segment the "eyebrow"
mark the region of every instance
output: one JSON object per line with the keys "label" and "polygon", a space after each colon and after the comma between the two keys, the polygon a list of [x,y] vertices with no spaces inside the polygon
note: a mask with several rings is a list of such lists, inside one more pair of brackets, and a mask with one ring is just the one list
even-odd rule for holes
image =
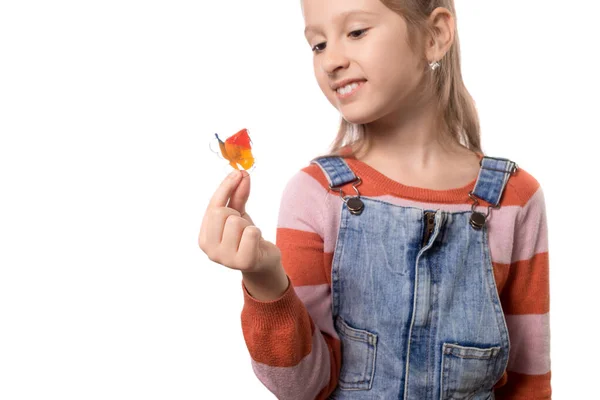
{"label": "eyebrow", "polygon": [[[375,16],[378,14],[364,10],[350,10],[339,14],[334,18],[337,19],[344,20],[352,15],[363,14],[371,16]],[[310,25],[305,27],[304,33],[305,37],[306,35],[309,31],[316,31],[317,28]]]}

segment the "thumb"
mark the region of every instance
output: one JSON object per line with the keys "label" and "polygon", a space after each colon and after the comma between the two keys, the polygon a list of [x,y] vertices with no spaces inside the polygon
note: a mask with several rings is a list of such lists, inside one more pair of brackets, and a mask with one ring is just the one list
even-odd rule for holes
{"label": "thumb", "polygon": [[245,219],[253,225],[255,224],[250,217],[246,212],[245,208],[250,192],[250,176],[246,170],[241,170],[242,177],[238,185],[234,190],[230,197],[228,207],[234,209],[240,213],[241,217]]}
{"label": "thumb", "polygon": [[261,267],[269,267],[276,266],[281,264],[281,252],[278,246],[270,241],[266,240],[261,237],[259,241],[259,262]]}

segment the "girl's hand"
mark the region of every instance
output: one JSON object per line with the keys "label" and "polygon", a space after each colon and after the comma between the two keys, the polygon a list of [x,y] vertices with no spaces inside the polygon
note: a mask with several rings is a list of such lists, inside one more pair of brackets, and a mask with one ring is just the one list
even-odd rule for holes
{"label": "girl's hand", "polygon": [[209,259],[232,269],[236,269],[246,273],[275,273],[281,264],[281,253],[279,248],[274,244],[263,239],[259,228],[255,226],[252,220],[245,210],[245,205],[248,199],[250,191],[250,175],[245,171],[235,170],[227,177],[223,181],[213,195],[207,207],[202,223],[199,235],[199,247],[208,255]]}

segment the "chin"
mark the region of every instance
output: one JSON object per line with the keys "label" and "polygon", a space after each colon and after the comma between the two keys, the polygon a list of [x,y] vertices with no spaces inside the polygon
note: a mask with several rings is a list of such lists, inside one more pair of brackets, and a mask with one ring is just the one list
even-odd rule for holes
{"label": "chin", "polygon": [[377,116],[370,110],[368,110],[363,107],[358,107],[354,110],[351,110],[350,107],[344,107],[339,109],[340,113],[346,121],[355,124],[367,124],[377,119]]}

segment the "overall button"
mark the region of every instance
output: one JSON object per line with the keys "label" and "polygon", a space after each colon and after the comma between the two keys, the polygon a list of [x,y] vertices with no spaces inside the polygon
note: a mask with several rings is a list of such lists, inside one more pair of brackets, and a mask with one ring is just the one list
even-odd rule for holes
{"label": "overall button", "polygon": [[482,213],[477,212],[473,211],[470,218],[470,223],[472,227],[479,230],[480,229],[484,226],[486,218]]}
{"label": "overall button", "polygon": [[352,214],[357,215],[361,213],[364,207],[364,203],[360,199],[359,197],[353,197],[346,201],[346,204]]}

